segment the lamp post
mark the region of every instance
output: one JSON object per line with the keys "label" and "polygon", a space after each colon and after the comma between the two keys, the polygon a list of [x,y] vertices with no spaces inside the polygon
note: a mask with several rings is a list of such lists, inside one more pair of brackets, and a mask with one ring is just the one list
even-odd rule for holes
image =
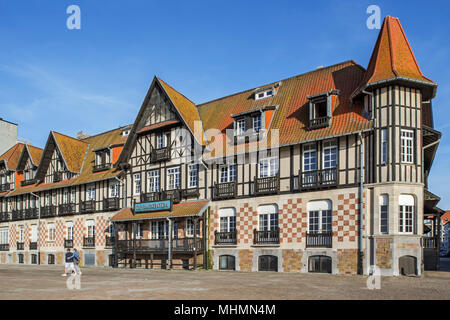
{"label": "lamp post", "polygon": [[40,265],[40,227],[41,209],[41,205],[40,196],[37,195],[32,192],[31,191],[31,195],[35,196],[38,200],[38,228],[37,226],[38,232],[37,246],[38,258],[38,265]]}

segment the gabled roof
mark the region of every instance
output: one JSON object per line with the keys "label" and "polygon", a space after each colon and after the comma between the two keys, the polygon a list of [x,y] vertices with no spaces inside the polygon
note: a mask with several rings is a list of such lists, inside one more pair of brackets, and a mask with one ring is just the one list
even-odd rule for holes
{"label": "gabled roof", "polygon": [[446,210],[444,214],[441,215],[442,225],[444,225],[450,222],[450,210]]}
{"label": "gabled roof", "polygon": [[15,171],[17,167],[20,156],[24,147],[24,143],[17,143],[0,156],[0,161],[4,161],[5,165],[8,170]]}
{"label": "gabled roof", "polygon": [[60,133],[52,131],[53,136],[69,171],[79,173],[81,169],[83,162],[88,146],[86,142],[82,141]]}
{"label": "gabled roof", "polygon": [[[273,115],[269,130],[277,129],[279,133],[279,140],[278,145],[286,145],[349,133],[368,129],[372,127],[372,122],[361,116],[361,105],[351,105],[350,96],[362,80],[365,69],[352,60],[341,63],[282,80],[276,95],[260,100],[254,100],[254,88],[202,104],[197,107],[206,133],[211,129],[218,129],[222,134],[224,140],[227,129],[233,130],[233,119],[230,115],[243,113],[267,106],[279,106]],[[340,94],[337,98],[332,115],[332,123],[330,127],[313,130],[308,130],[309,122],[309,101],[307,97],[331,90],[339,90]],[[207,136],[207,141],[211,140],[212,136]]]}
{"label": "gabled roof", "polygon": [[384,20],[367,69],[362,82],[361,87],[387,80],[398,79],[403,79],[418,82],[427,85],[436,86],[436,83],[423,75],[418,64],[407,38],[398,18],[387,16]]}
{"label": "gabled roof", "polygon": [[40,162],[43,151],[43,149],[30,145],[26,144],[27,148],[32,161],[34,165],[38,166]]}

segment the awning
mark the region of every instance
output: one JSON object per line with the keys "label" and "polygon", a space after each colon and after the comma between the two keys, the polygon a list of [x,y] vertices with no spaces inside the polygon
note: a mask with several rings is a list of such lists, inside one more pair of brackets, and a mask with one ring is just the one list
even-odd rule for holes
{"label": "awning", "polygon": [[115,215],[111,219],[112,222],[134,221],[141,220],[159,219],[180,217],[201,216],[208,207],[211,202],[207,200],[202,201],[197,201],[185,202],[173,205],[171,212],[167,211],[157,211],[142,213],[137,213],[133,214],[132,208],[123,208]]}

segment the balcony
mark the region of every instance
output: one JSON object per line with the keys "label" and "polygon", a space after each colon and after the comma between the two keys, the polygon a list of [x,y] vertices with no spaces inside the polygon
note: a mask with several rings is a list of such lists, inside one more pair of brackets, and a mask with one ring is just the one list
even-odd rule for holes
{"label": "balcony", "polygon": [[30,250],[37,250],[37,242],[30,242],[29,247]]}
{"label": "balcony", "polygon": [[0,251],[9,251],[9,244],[0,244]]}
{"label": "balcony", "polygon": [[306,236],[306,248],[332,248],[332,232],[325,232],[321,233],[307,233]]}
{"label": "balcony", "polygon": [[151,161],[152,163],[162,161],[169,161],[170,159],[171,151],[170,147],[163,147],[165,148],[161,148],[157,149],[155,148],[151,150]]}
{"label": "balcony", "polygon": [[54,183],[62,181],[62,172],[54,172],[53,177],[53,181]]}
{"label": "balcony", "polygon": [[236,245],[237,243],[237,234],[236,229],[235,231],[227,232],[219,232],[215,231],[215,240],[214,244],[217,245]]}
{"label": "balcony", "polygon": [[38,210],[35,208],[27,208],[29,209],[25,209],[25,219],[37,219],[38,217]]}
{"label": "balcony", "polygon": [[83,246],[86,247],[95,247],[95,236],[90,237],[86,237],[86,235],[83,239]]}
{"label": "balcony", "polygon": [[[162,253],[167,253],[168,249],[169,239],[136,239],[135,247],[133,247],[134,240],[117,240],[117,247],[119,252],[131,252],[135,251],[139,253],[157,252]],[[199,251],[203,250],[204,246],[203,238],[196,238],[194,242],[194,238],[181,238],[177,239],[172,239],[172,252],[176,253],[180,253],[193,252],[194,250]]]}
{"label": "balcony", "polygon": [[75,214],[76,208],[76,207],[75,203],[69,203],[65,204],[62,204],[58,206],[58,215],[61,216],[67,216]]}
{"label": "balcony", "polygon": [[93,173],[98,172],[108,170],[111,168],[111,163],[103,163],[95,165],[94,166],[92,171]]}
{"label": "balcony", "polygon": [[55,217],[56,215],[56,206],[52,205],[50,206],[46,206],[41,208],[41,218],[51,217]]}
{"label": "balcony", "polygon": [[106,211],[112,211],[120,209],[119,200],[119,198],[110,198],[108,199],[104,199],[103,202],[103,210]]}
{"label": "balcony", "polygon": [[36,183],[36,180],[34,179],[27,179],[29,180],[25,180],[21,181],[21,186],[26,186],[31,185]]}
{"label": "balcony", "polygon": [[178,203],[181,202],[181,190],[176,189],[174,190],[169,190],[163,191],[161,197],[163,198],[160,200],[170,200],[174,203]]}
{"label": "balcony", "polygon": [[73,239],[64,239],[64,248],[73,248]]}
{"label": "balcony", "polygon": [[17,250],[24,250],[24,242],[17,242]]}
{"label": "balcony", "polygon": [[331,119],[330,117],[326,116],[324,117],[319,117],[314,119],[310,119],[309,124],[309,128],[310,130],[328,127],[330,125]]}
{"label": "balcony", "polygon": [[95,200],[86,200],[88,201],[84,201],[80,202],[80,213],[84,213],[84,214],[88,213],[92,213],[95,212]]}
{"label": "balcony", "polygon": [[258,231],[254,228],[254,244],[257,245],[269,245],[278,244],[280,243],[279,238],[279,228],[274,229],[276,230],[270,230]]}
{"label": "balcony", "polygon": [[216,183],[213,188],[213,200],[231,199],[236,197],[237,193],[237,183],[235,182],[230,182],[226,183]]}
{"label": "balcony", "polygon": [[19,210],[13,210],[12,213],[11,217],[11,221],[16,221],[23,220],[25,216],[23,211]]}
{"label": "balcony", "polygon": [[13,184],[11,183],[4,183],[6,184],[1,184],[0,187],[0,192],[4,192],[7,191],[12,190],[13,186],[12,188]]}
{"label": "balcony", "polygon": [[272,177],[256,178],[255,176],[255,194],[258,195],[278,194],[280,187],[280,180],[279,175],[277,175]]}
{"label": "balcony", "polygon": [[5,222],[9,221],[9,217],[8,213],[0,213],[0,222]]}
{"label": "balcony", "polygon": [[105,246],[108,247],[113,247],[115,242],[115,237],[107,236],[105,238]]}
{"label": "balcony", "polygon": [[437,238],[435,237],[423,237],[422,244],[423,248],[426,249],[436,249],[437,247]]}
{"label": "balcony", "polygon": [[313,171],[303,172],[301,175],[301,181],[300,190],[304,190],[313,189],[333,187],[337,186],[338,181],[337,180],[337,168],[331,168],[327,169]]}
{"label": "balcony", "polygon": [[199,197],[200,193],[198,187],[196,188],[190,188],[184,189],[182,193],[184,198],[191,197]]}
{"label": "balcony", "polygon": [[160,201],[161,199],[161,193],[159,192],[149,192],[151,193],[147,193],[141,194],[141,202],[147,202]]}

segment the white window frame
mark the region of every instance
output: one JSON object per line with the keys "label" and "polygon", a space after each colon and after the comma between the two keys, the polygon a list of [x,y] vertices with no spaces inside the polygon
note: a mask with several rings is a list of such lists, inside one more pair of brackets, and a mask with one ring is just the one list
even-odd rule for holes
{"label": "white window frame", "polygon": [[277,157],[272,157],[268,158],[260,159],[259,163],[259,167],[258,174],[259,178],[272,177],[276,176],[279,172],[279,158]]}
{"label": "white window frame", "polygon": [[[332,232],[332,223],[333,219],[332,204],[331,200],[315,200],[313,201],[309,201],[307,205],[308,218],[307,219],[307,229],[309,233],[327,233]],[[317,223],[318,227],[317,230],[312,230],[311,217],[312,213],[317,214]],[[330,230],[324,230],[324,226],[329,226]]]}
{"label": "white window frame", "polygon": [[414,234],[415,228],[415,201],[414,196],[407,194],[403,194],[399,196],[399,234]]}
{"label": "white window frame", "polygon": [[95,184],[93,185],[89,185],[87,188],[87,199],[88,201],[93,200],[97,199],[96,198],[96,191]]}
{"label": "white window frame", "polygon": [[0,244],[5,244],[3,245],[9,244],[9,228],[7,227],[3,227],[5,228],[0,228]]}
{"label": "white window frame", "polygon": [[[252,117],[253,131],[255,132],[259,132],[263,129],[262,124],[262,114],[258,114],[258,115]],[[256,129],[258,124],[259,128],[257,131]]]}
{"label": "white window frame", "polygon": [[235,164],[230,164],[232,165],[223,165],[219,166],[219,179],[220,183],[227,183],[236,181],[237,177],[237,168]]}
{"label": "white window frame", "polygon": [[19,227],[19,241],[17,242],[22,242],[23,244],[24,240],[24,236],[25,236],[24,230],[24,226],[22,225],[21,225]]}
{"label": "white window frame", "polygon": [[232,232],[236,231],[236,210],[233,206],[229,208],[223,208],[218,210],[219,220],[219,232]]}
{"label": "white window frame", "polygon": [[87,237],[92,238],[90,237],[95,237],[95,220],[91,219],[87,220],[86,221],[86,225]]}
{"label": "white window frame", "polygon": [[188,188],[197,188],[198,186],[198,164],[189,164],[188,167]]}
{"label": "white window frame", "polygon": [[65,240],[73,240],[73,235],[74,235],[73,231],[74,231],[73,227],[73,223],[74,222],[71,221],[67,222],[66,227],[67,225],[67,239]]}
{"label": "white window frame", "polygon": [[165,148],[167,143],[166,139],[166,135],[164,133],[160,133],[156,135],[156,149],[160,149]]}
{"label": "white window frame", "polygon": [[142,190],[141,185],[142,187],[141,180],[141,173],[134,173],[133,176],[133,195],[136,196],[141,194]]}
{"label": "white window frame", "polygon": [[147,192],[159,192],[160,190],[160,173],[159,169],[153,169],[155,170],[151,170],[147,171]]}
{"label": "white window frame", "polygon": [[270,97],[274,96],[274,90],[275,89],[271,88],[264,91],[258,92],[255,95],[255,100],[261,100]]}
{"label": "white window frame", "polygon": [[[303,152],[302,171],[304,172],[317,171],[317,148],[315,143],[311,143],[313,144],[307,144],[303,145]],[[312,159],[314,159],[314,162],[312,162]],[[314,168],[310,167],[314,166]],[[308,170],[307,168],[308,165]]]}
{"label": "white window frame", "polygon": [[244,135],[246,131],[246,119],[244,118],[240,118],[242,119],[237,119],[235,122],[235,135],[238,136]]}
{"label": "white window frame", "polygon": [[47,241],[55,241],[55,224],[53,223],[49,223],[48,226],[48,238],[49,240]]}
{"label": "white window frame", "polygon": [[[261,231],[271,230],[275,230],[279,228],[279,210],[277,205],[275,204],[268,204],[266,205],[262,205],[258,206],[257,213],[258,211],[258,230]],[[267,226],[262,226],[261,223],[261,218],[266,216]]]}
{"label": "white window frame", "polygon": [[388,152],[389,148],[388,139],[388,131],[386,128],[382,128],[380,132],[381,152],[381,164],[387,164],[388,160]]}
{"label": "white window frame", "polygon": [[[336,140],[331,140],[323,142],[322,149],[322,168],[325,169],[330,169],[337,168],[338,164],[338,151],[337,144]],[[335,159],[333,160],[331,156],[335,155]],[[329,155],[330,159],[328,160],[327,158]],[[333,161],[335,162],[333,167],[333,164],[332,166]],[[327,152],[331,152],[328,155]]]}
{"label": "white window frame", "polygon": [[414,130],[401,129],[401,162],[404,163],[410,164],[414,163]]}
{"label": "white window frame", "polygon": [[[389,195],[387,194],[383,194],[379,196],[379,205],[380,209],[379,222],[379,230],[380,234],[389,234]],[[386,231],[383,230],[383,220],[386,220]],[[385,219],[382,215],[386,215]]]}
{"label": "white window frame", "polygon": [[180,166],[177,166],[173,167],[167,168],[167,190],[175,190],[180,188],[181,182],[181,168]]}

